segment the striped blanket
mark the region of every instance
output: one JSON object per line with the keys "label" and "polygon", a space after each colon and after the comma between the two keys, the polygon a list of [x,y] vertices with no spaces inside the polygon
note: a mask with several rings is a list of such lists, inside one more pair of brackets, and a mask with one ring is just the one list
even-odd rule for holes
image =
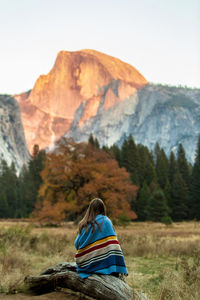
{"label": "striped blanket", "polygon": [[96,232],[92,233],[92,227],[90,224],[87,232],[86,233],[84,227],[81,232],[77,237],[75,241],[75,245],[77,252],[75,256],[75,260],[77,265],[77,270],[79,274],[83,279],[89,276],[94,273],[106,274],[117,273],[128,275],[122,251],[115,232],[113,228],[112,224],[109,218],[102,215],[98,215],[95,220],[100,224],[101,230],[95,223],[95,231]]}

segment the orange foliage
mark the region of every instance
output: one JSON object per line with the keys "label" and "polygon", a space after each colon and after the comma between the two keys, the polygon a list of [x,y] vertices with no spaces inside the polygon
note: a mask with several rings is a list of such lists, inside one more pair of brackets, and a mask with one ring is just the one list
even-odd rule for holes
{"label": "orange foliage", "polygon": [[43,184],[39,191],[39,197],[44,201],[38,201],[34,215],[41,220],[55,220],[60,221],[69,218],[75,218],[84,212],[92,198],[98,197],[104,200],[107,207],[108,215],[114,219],[118,219],[121,214],[126,213],[131,219],[135,219],[137,216],[131,209],[130,203],[136,198],[138,187],[131,184],[129,175],[124,168],[119,168],[118,163],[105,152],[94,147],[90,144],[82,143],[78,144],[71,140],[61,139],[56,145],[54,152],[47,154],[45,167],[41,174],[43,180]]}

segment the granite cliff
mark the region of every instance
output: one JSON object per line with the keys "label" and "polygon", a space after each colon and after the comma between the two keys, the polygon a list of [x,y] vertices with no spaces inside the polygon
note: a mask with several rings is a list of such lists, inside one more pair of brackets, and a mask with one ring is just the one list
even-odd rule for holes
{"label": "granite cliff", "polygon": [[87,121],[99,114],[100,108],[106,111],[112,108],[117,104],[121,104],[131,96],[135,95],[140,88],[147,84],[145,78],[133,67],[128,64],[123,62],[118,59],[93,50],[81,50],[83,51],[71,52],[63,51],[59,52],[52,70],[47,75],[43,75],[39,77],[30,93],[24,93],[20,95],[15,95],[15,98],[19,103],[21,110],[26,139],[29,150],[31,151],[34,144],[39,144],[41,149],[48,146],[57,139],[68,132],[76,114],[77,119],[77,111],[84,107],[84,111],[79,119],[78,126],[82,126]]}
{"label": "granite cliff", "polygon": [[26,144],[25,139],[24,132],[21,120],[21,116],[19,106],[15,99],[10,96],[6,95],[0,95],[0,159],[5,159],[10,166],[12,161],[14,162],[16,167],[17,171],[19,171],[23,165],[27,163],[30,157]]}
{"label": "granite cliff", "polygon": [[153,149],[157,141],[164,149],[168,155],[171,150],[176,151],[180,142],[182,143],[186,151],[187,156],[190,161],[194,161],[195,153],[198,137],[200,134],[200,89],[195,89],[172,87],[151,84],[142,88],[135,94],[124,101],[105,111],[100,109],[97,115],[84,122],[83,126],[78,126],[80,117],[84,110],[81,106],[75,115],[74,121],[67,136],[72,136],[77,141],[83,141],[87,140],[91,132],[98,139],[101,145],[111,145],[115,143],[121,145],[124,139],[131,134],[137,143],[143,144]]}
{"label": "granite cliff", "polygon": [[200,89],[193,89],[149,84],[143,76],[133,67],[115,58],[93,50],[81,50],[83,51],[71,52],[63,51],[59,52],[54,65],[49,74],[40,76],[30,92],[14,96],[20,106],[27,144],[30,152],[34,144],[39,144],[40,148],[45,148],[64,135],[72,137],[77,141],[87,141],[90,133],[97,137],[101,145],[111,145],[115,143],[121,145],[124,139],[132,134],[136,142],[146,145],[152,149],[158,141],[168,154],[172,150],[176,150],[179,143],[183,144],[190,162],[194,160],[195,150],[198,136],[200,132]]}

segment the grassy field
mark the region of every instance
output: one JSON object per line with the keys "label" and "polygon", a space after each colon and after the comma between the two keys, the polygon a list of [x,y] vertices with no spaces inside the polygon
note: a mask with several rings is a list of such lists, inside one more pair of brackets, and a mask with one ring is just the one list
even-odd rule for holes
{"label": "grassy field", "polygon": [[[200,222],[180,223],[176,223],[170,226],[158,223],[136,223],[136,222],[124,227],[116,226],[116,231],[123,250],[129,273],[127,280],[130,286],[145,293],[152,300],[177,300],[181,299],[186,300],[200,300]],[[30,275],[36,275],[46,268],[54,264],[64,261],[73,261],[74,254],[75,250],[73,245],[77,230],[73,223],[65,223],[60,227],[52,228],[39,226],[39,224],[26,222],[14,222],[6,220],[0,222],[0,292],[4,294],[0,295],[0,299],[29,299],[27,295],[21,294],[5,296],[5,293],[26,293],[26,288],[23,282],[25,276]],[[57,296],[53,299],[65,299],[66,295]],[[72,299],[77,299],[76,295],[72,295]],[[52,299],[43,297],[37,299]]]}

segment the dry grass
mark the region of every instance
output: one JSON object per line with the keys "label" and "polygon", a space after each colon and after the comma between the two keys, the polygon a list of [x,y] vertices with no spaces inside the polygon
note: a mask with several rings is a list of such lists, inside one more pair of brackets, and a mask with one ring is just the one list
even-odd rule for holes
{"label": "dry grass", "polygon": [[[116,231],[121,244],[129,271],[128,282],[131,286],[145,293],[149,296],[151,300],[177,300],[179,299],[186,300],[190,299],[195,300],[200,300],[200,223],[196,222],[183,222],[168,226],[158,223],[133,223],[124,228],[122,227],[116,227]],[[42,228],[37,224],[33,224],[25,221],[21,222],[4,221],[0,223],[0,292],[7,293],[12,293],[26,290],[23,283],[24,276],[31,274],[35,275],[51,265],[64,261],[73,261],[74,254],[75,250],[73,245],[77,230],[75,226],[71,223],[64,223],[61,227],[53,228]]]}
{"label": "dry grass", "polygon": [[125,229],[118,229],[118,237],[124,250],[124,254],[127,256],[146,256],[150,257],[158,255],[173,256],[187,255],[189,256],[195,251],[200,250],[200,238],[199,234],[200,230],[200,225],[196,223],[177,223],[172,226],[167,226],[163,224],[155,223],[137,223],[132,225]]}

